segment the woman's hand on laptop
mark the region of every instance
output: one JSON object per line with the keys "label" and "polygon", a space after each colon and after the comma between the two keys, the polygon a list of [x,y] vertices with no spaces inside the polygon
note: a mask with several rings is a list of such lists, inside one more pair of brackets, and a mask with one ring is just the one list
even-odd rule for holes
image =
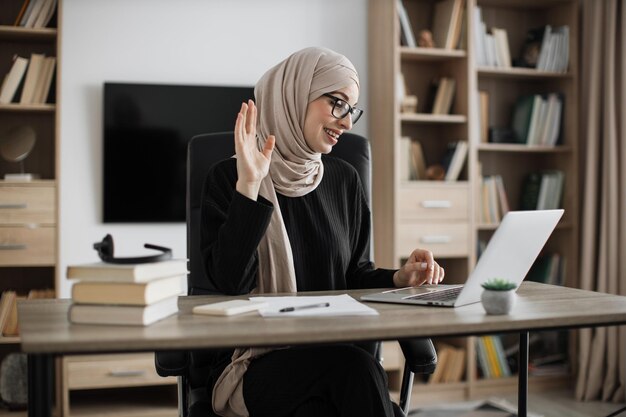
{"label": "woman's hand on laptop", "polygon": [[394,285],[399,288],[413,286],[418,286],[424,284],[437,284],[443,281],[445,274],[444,270],[434,259],[432,252],[421,249],[415,249],[411,254],[405,264],[394,274],[393,279]]}

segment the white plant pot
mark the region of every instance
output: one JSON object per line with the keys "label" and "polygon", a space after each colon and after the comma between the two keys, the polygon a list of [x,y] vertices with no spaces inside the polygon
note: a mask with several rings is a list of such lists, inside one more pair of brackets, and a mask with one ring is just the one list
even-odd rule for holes
{"label": "white plant pot", "polygon": [[500,291],[488,290],[486,289],[482,291],[481,300],[483,306],[488,315],[501,315],[508,314],[514,306],[517,295],[515,291],[516,290]]}

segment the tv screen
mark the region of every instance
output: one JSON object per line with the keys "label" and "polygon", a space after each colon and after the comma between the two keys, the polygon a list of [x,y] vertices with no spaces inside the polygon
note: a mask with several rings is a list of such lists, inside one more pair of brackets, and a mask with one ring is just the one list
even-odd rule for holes
{"label": "tv screen", "polygon": [[117,83],[104,83],[104,94],[103,219],[105,223],[117,222],[185,222],[185,181],[187,144],[192,137],[199,134],[233,130],[237,114],[243,101],[253,98],[253,87],[203,86]]}

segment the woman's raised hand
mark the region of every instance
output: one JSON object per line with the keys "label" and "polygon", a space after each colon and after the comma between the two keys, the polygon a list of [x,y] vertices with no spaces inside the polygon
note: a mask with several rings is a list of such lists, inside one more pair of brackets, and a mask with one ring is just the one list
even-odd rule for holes
{"label": "woman's raised hand", "polygon": [[258,150],[256,135],[256,129],[257,109],[253,101],[249,99],[248,103],[242,103],[241,109],[237,116],[234,132],[236,157],[237,157],[237,170],[238,178],[236,186],[236,190],[240,193],[253,200],[257,199],[261,181],[268,175],[271,156],[275,142],[275,137],[272,135],[268,136],[262,151]]}
{"label": "woman's raised hand", "polygon": [[422,249],[414,249],[406,263],[393,276],[394,286],[400,287],[418,286],[424,284],[438,284],[444,279],[445,273],[444,269],[435,261],[432,252]]}

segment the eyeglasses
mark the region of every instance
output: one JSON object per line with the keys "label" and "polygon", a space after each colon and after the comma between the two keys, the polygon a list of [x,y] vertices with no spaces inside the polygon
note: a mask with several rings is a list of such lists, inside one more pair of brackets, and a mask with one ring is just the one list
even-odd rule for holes
{"label": "eyeglasses", "polygon": [[340,98],[339,98],[327,93],[322,95],[329,98],[333,101],[332,116],[338,119],[342,119],[350,113],[352,124],[356,124],[356,123],[362,115],[364,111],[358,108],[350,106],[346,101]]}

